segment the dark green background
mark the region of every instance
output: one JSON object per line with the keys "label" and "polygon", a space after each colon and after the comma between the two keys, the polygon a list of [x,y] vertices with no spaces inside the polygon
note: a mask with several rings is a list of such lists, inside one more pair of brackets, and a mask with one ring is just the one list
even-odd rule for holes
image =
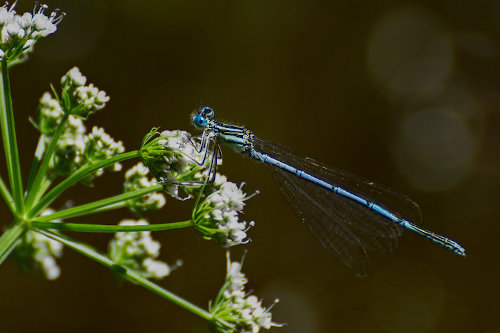
{"label": "dark green background", "polygon": [[[51,8],[60,7],[68,13],[56,34],[40,42],[29,62],[10,71],[23,171],[27,172],[37,136],[27,119],[34,113],[39,97],[69,69],[76,64],[89,79],[112,97],[106,109],[92,116],[88,124],[102,126],[129,149],[137,149],[144,134],[152,128],[193,130],[188,115],[202,103],[215,107],[217,118],[248,126],[261,137],[292,147],[295,151],[374,180],[411,197],[423,207],[426,227],[455,239],[466,247],[468,256],[464,259],[412,234],[404,233],[396,254],[374,258],[369,277],[360,279],[330,257],[298,222],[280,194],[266,168],[225,149],[222,171],[231,181],[246,181],[246,191],[261,190],[261,194],[248,202],[243,218],[257,221],[250,234],[254,242],[231,251],[236,260],[247,248],[244,269],[249,278],[249,287],[270,304],[276,296],[282,300],[273,310],[275,321],[288,323],[282,332],[500,332],[498,299],[499,175],[500,1],[492,1],[275,1],[51,1]],[[145,290],[129,285],[117,286],[108,270],[69,250],[61,260],[62,277],[53,283],[19,272],[10,260],[0,267],[0,330],[4,332],[206,332],[205,321]],[[161,285],[203,307],[216,295],[225,275],[224,251],[214,243],[201,240],[190,229],[154,234],[162,243],[162,258],[170,263],[181,257],[185,264]],[[78,186],[68,197],[80,203],[121,192],[121,176],[107,173],[92,190]],[[179,203],[169,198],[165,209],[151,216],[150,222],[180,221],[188,218],[192,203]],[[89,223],[115,223],[132,215],[123,210],[80,220]],[[109,236],[71,234],[104,250]],[[19,11],[31,10],[31,2],[21,1]],[[1,226],[7,226],[11,218],[4,213]]]}

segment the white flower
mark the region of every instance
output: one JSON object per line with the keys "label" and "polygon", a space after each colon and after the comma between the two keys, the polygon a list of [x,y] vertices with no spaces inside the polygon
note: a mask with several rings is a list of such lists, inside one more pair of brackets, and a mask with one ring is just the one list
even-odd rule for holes
{"label": "white flower", "polygon": [[[199,211],[203,216],[196,214],[195,223],[195,228],[200,231],[205,239],[213,239],[219,242],[223,246],[228,247],[248,243],[250,240],[246,232],[255,225],[254,221],[240,221],[239,216],[245,205],[245,201],[252,197],[246,195],[242,190],[243,183],[239,187],[231,182],[224,182],[220,187],[220,189],[209,195],[202,204]],[[206,233],[207,228],[212,231]],[[218,232],[213,231],[218,230]]]}
{"label": "white flower", "polygon": [[57,265],[56,261],[53,257],[49,256],[46,256],[41,259],[41,265],[47,279],[49,280],[53,280],[57,279],[60,275],[61,271],[59,266]]}
{"label": "white flower", "polygon": [[80,70],[76,67],[72,67],[61,79],[61,85],[63,89],[62,94],[62,99],[64,103],[64,108],[66,112],[84,117],[104,108],[106,104],[110,99],[104,91],[100,90],[92,84],[85,85],[87,81],[86,77],[81,74]]}
{"label": "white flower", "polygon": [[77,104],[82,106],[86,108],[90,112],[94,112],[100,110],[105,107],[105,103],[106,103],[111,99],[107,96],[105,92],[100,90],[92,84],[86,86],[80,86],[76,88],[74,94]]}
{"label": "white flower", "polygon": [[[57,143],[57,146],[54,163],[51,167],[56,173],[62,176],[68,176],[86,163],[84,154],[88,139],[85,134],[86,128],[80,118],[70,115],[66,123],[64,130]],[[52,136],[46,136],[46,145],[50,142]],[[60,120],[59,118],[56,124],[59,124]]]}
{"label": "white flower", "polygon": [[146,258],[143,262],[143,266],[144,266],[147,272],[148,272],[154,277],[158,279],[161,279],[169,275],[171,270],[169,266],[165,263],[160,261],[153,260],[152,258]]}
{"label": "white flower", "polygon": [[60,118],[63,116],[63,112],[61,107],[57,100],[53,98],[49,92],[45,92],[42,96],[39,102],[40,106],[40,112],[44,115],[42,116],[53,118]]}
{"label": "white flower", "polygon": [[[117,232],[109,245],[109,255],[111,259],[117,263],[133,269],[146,278],[153,278],[160,279],[169,275],[171,271],[180,265],[170,266],[163,262],[156,259],[159,255],[161,244],[152,238],[149,231],[133,231],[129,232]],[[147,220],[142,219],[138,220],[123,220],[118,225],[127,226],[149,225]]]}
{"label": "white flower", "polygon": [[85,76],[83,76],[78,67],[74,66],[76,67],[71,68],[61,79],[61,85],[63,86],[70,85],[79,87],[80,86],[84,86],[87,80]]}
{"label": "white flower", "polygon": [[[269,308],[264,308],[261,301],[258,297],[245,292],[245,286],[248,281],[244,274],[241,271],[242,264],[238,262],[231,262],[229,251],[227,253],[227,268],[226,281],[217,299],[217,303],[210,307],[210,311],[218,325],[214,325],[216,331],[223,332],[247,332],[258,333],[261,329],[269,329],[272,327],[280,327],[283,325],[272,322],[271,308],[278,302],[277,298]],[[231,326],[224,324],[230,322]]]}
{"label": "white flower", "polygon": [[33,38],[40,37],[45,37],[56,32],[57,26],[62,20],[65,15],[66,14],[57,10],[51,12],[49,16],[44,15],[44,11],[49,7],[42,3],[37,13],[36,10],[36,5],[34,9],[34,14],[31,20],[31,35]]}
{"label": "white flower", "polygon": [[54,24],[52,18],[53,20],[54,14],[49,17],[48,17],[43,14],[39,13],[38,13],[33,16],[32,22],[32,26],[33,30],[32,36],[36,37],[40,36],[45,37],[56,32],[57,28],[56,24]]}
{"label": "white flower", "polygon": [[97,106],[98,104],[100,108],[103,108],[105,103],[107,103],[110,99],[110,97],[106,95],[107,94],[103,91],[98,91],[98,92],[95,96],[95,102]]}
{"label": "white flower", "polygon": [[29,27],[32,23],[32,14],[28,12],[25,13],[21,15],[16,15],[14,19],[17,24],[23,29],[25,29]]}
{"label": "white flower", "polygon": [[[101,128],[94,126],[90,134],[86,137],[85,156],[86,161],[90,163],[94,163],[105,160],[124,152],[125,150],[122,141],[116,141]],[[122,167],[120,163],[115,163],[107,169],[115,172],[120,171]],[[97,176],[101,176],[105,170],[100,169],[94,174]]]}
{"label": "white flower", "polygon": [[9,44],[13,39],[20,39],[24,37],[25,36],[25,32],[17,22],[13,22],[6,25],[2,28],[1,35],[1,43],[5,44]]}
{"label": "white flower", "polygon": [[159,242],[154,240],[148,235],[148,237],[143,237],[139,242],[139,243],[144,249],[147,255],[151,256],[152,257],[156,257],[159,255],[159,251],[161,246]]}
{"label": "white flower", "polygon": [[190,140],[190,134],[185,131],[175,130],[173,131],[167,130],[163,131],[160,135],[163,139],[163,140],[159,142],[164,144],[166,148],[181,153],[170,156],[172,157],[168,161],[170,167],[178,173],[182,173],[190,165],[195,164],[198,158],[200,157]]}
{"label": "white flower", "polygon": [[10,8],[6,7],[8,6],[7,2],[4,6],[0,7],[0,25],[4,25],[14,21],[15,15],[16,13],[14,9],[17,2],[15,2]]}
{"label": "white flower", "polygon": [[[130,192],[135,190],[144,189],[156,185],[156,180],[148,178],[149,170],[140,162],[125,172],[124,192]],[[133,199],[126,202],[127,207],[136,215],[140,215],[144,212],[150,210],[157,210],[163,207],[166,202],[165,196],[161,193],[155,192],[146,195],[140,198]]]}
{"label": "white flower", "polygon": [[[214,179],[211,183],[212,186],[216,188],[220,188],[221,185],[227,182],[227,177],[224,175],[222,175],[217,172]],[[203,181],[209,176],[208,173],[209,169],[205,169],[201,172],[199,172],[195,174],[195,180],[199,181]]]}
{"label": "white flower", "polygon": [[242,264],[239,262],[230,262],[229,252],[227,252],[227,277],[230,281],[230,284],[227,289],[229,295],[233,291],[243,290],[245,285],[248,281],[244,273],[241,272]]}
{"label": "white flower", "polygon": [[14,9],[17,2],[13,2],[15,3],[9,7],[7,2],[0,10],[0,49],[2,58],[6,55],[12,60],[23,56],[32,50],[32,47],[36,41],[53,33],[57,30],[57,26],[62,20],[65,14],[57,10],[52,12],[49,16],[45,15],[44,11],[49,7],[45,5],[35,6],[33,14],[28,12],[17,15]]}
{"label": "white flower", "polygon": [[[164,191],[173,197],[179,200],[185,200],[190,198],[193,194],[197,195],[203,183],[200,179],[200,173],[206,166],[209,159],[205,159],[205,165],[201,165],[202,157],[197,151],[195,146],[192,141],[189,133],[184,131],[164,131],[158,134],[158,130],[154,129],[146,136],[141,149],[141,158],[152,174],[160,183],[164,185]],[[184,198],[179,195],[180,189],[185,194]],[[155,153],[149,154],[150,150]]]}

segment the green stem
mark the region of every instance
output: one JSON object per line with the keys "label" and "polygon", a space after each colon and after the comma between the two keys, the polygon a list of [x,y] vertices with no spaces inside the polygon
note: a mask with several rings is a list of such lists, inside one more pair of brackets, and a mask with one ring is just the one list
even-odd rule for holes
{"label": "green stem", "polygon": [[35,221],[30,223],[32,228],[44,230],[60,230],[80,232],[96,232],[103,233],[126,232],[151,231],[161,231],[184,228],[193,226],[191,219],[186,221],[166,223],[162,224],[138,225],[131,226],[129,225],[108,225],[90,224],[68,223],[46,222],[37,222]]}
{"label": "green stem", "polygon": [[33,202],[39,202],[41,197],[42,197],[47,190],[52,184],[53,183],[54,177],[48,176],[50,177],[45,177],[39,186],[36,194],[34,197]]}
{"label": "green stem", "polygon": [[132,283],[140,285],[145,288],[195,314],[207,320],[214,320],[211,314],[205,310],[174,294],[167,290],[141,276],[132,270],[116,263],[105,256],[92,249],[88,246],[74,241],[65,236],[47,231],[37,230],[37,231],[46,236],[60,242],[66,246],[85,256],[94,260],[118,273],[120,273],[122,277]]}
{"label": "green stem", "polygon": [[15,221],[0,237],[0,265],[4,261],[16,246],[25,230],[25,224],[19,221]]}
{"label": "green stem", "polygon": [[164,185],[159,184],[143,189],[129,192],[119,195],[114,196],[93,202],[86,204],[77,206],[59,211],[55,213],[38,217],[32,221],[45,222],[58,219],[65,219],[79,216],[92,214],[98,212],[97,210],[112,205],[132,199],[143,196],[150,193],[161,191]]}
{"label": "green stem", "polygon": [[24,204],[22,180],[17,143],[13,110],[8,70],[8,64],[7,57],[4,57],[1,62],[2,79],[0,81],[0,124],[2,132],[2,137],[10,184],[15,207],[18,214],[22,214],[24,210]]}
{"label": "green stem", "polygon": [[121,202],[117,203],[99,208],[94,210],[93,213],[99,213],[112,210],[120,209],[126,207],[126,202]]}
{"label": "green stem", "polygon": [[12,197],[7,187],[3,181],[1,177],[0,178],[0,194],[6,203],[8,207],[13,214],[16,212],[14,202]]}
{"label": "green stem", "polygon": [[27,192],[30,192],[33,184],[34,179],[36,175],[36,171],[37,171],[40,164],[40,160],[42,159],[44,151],[45,151],[45,137],[42,133],[39,138],[32,163],[29,174],[26,189]]}
{"label": "green stem", "polygon": [[69,116],[66,112],[62,118],[46,150],[39,168],[31,187],[31,189],[28,193],[26,203],[27,207],[31,208],[36,198],[40,196],[40,192],[43,190],[40,185],[46,180],[48,170],[50,162],[57,147],[57,143],[64,130],[66,126],[66,122]]}
{"label": "green stem", "polygon": [[30,217],[36,216],[38,213],[49,205],[61,194],[67,189],[78,182],[85,178],[85,177],[99,169],[115,163],[136,157],[140,156],[138,150],[124,153],[103,161],[80,168],[79,170],[63,181],[57,185],[44,196],[31,210],[28,215]]}

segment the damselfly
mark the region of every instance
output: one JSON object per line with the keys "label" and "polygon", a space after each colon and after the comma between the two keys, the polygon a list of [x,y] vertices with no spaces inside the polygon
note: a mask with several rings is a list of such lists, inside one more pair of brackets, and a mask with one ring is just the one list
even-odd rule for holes
{"label": "damselfly", "polygon": [[[465,249],[455,241],[419,227],[410,221],[421,222],[422,216],[419,206],[411,200],[386,188],[343,171],[326,166],[309,158],[301,158],[282,147],[259,139],[249,130],[244,127],[220,123],[214,120],[214,109],[204,105],[193,117],[194,126],[203,130],[200,152],[205,148],[205,158],[209,150],[213,152],[212,166],[216,165],[216,161],[220,153],[219,143],[224,143],[240,153],[270,166],[274,177],[282,192],[302,221],[309,229],[319,243],[338,259],[359,275],[366,275],[369,253],[389,253],[395,250],[403,227],[465,257]],[[213,142],[213,151],[209,146]]]}

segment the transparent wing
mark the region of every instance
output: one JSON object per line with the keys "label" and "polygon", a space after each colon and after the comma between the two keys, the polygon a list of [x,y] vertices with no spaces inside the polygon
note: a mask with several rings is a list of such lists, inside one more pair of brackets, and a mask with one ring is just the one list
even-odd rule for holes
{"label": "transparent wing", "polygon": [[[369,261],[368,253],[376,253],[380,254],[389,253],[396,249],[398,238],[401,234],[401,228],[382,216],[362,205],[312,183],[295,176],[279,168],[271,166],[273,175],[283,194],[287,198],[293,209],[310,230],[319,243],[344,264],[351,268],[355,273],[361,276],[366,274]],[[260,151],[333,184],[375,203],[387,209],[408,219],[420,221],[422,216],[419,206],[413,201],[386,188],[343,171],[328,167],[308,158],[304,159],[292,153],[285,148],[261,140],[255,139],[255,148]]]}

